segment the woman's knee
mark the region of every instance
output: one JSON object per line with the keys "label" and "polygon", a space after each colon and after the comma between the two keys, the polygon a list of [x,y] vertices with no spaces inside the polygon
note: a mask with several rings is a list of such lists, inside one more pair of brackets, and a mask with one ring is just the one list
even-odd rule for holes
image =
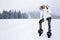
{"label": "woman's knee", "polygon": [[51,20],[51,17],[48,17],[47,20]]}
{"label": "woman's knee", "polygon": [[42,19],[38,22],[40,23],[44,22],[44,19]]}
{"label": "woman's knee", "polygon": [[39,23],[42,23],[42,20],[40,20]]}

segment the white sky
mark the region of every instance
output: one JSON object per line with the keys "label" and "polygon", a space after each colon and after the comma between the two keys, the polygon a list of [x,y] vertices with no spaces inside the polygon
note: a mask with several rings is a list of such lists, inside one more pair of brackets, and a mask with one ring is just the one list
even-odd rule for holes
{"label": "white sky", "polygon": [[60,5],[60,0],[0,0],[0,12],[3,10],[13,10],[11,9],[15,10],[16,8],[17,11],[20,10],[23,12],[34,11],[38,10],[40,5],[45,4],[43,3],[48,3],[46,4],[50,5],[51,8],[53,12],[53,14],[59,15],[60,17],[60,7],[59,3]]}

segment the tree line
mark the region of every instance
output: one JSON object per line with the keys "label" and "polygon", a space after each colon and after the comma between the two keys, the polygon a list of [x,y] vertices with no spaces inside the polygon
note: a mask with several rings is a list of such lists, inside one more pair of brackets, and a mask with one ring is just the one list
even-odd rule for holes
{"label": "tree line", "polygon": [[15,11],[8,10],[10,11],[3,10],[2,14],[1,12],[0,15],[0,19],[20,19],[24,18],[22,19],[26,18],[24,19],[28,18],[28,15],[25,13],[21,13],[20,9],[17,13],[16,9]]}

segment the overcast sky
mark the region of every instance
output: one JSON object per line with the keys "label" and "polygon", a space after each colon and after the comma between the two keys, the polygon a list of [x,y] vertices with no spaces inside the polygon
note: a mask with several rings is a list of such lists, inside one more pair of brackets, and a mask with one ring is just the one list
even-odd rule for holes
{"label": "overcast sky", "polygon": [[11,9],[15,10],[16,8],[17,11],[20,10],[23,12],[35,11],[38,10],[40,5],[45,4],[45,3],[49,5],[52,10],[52,13],[60,16],[60,0],[0,0],[0,12],[3,10],[13,10]]}

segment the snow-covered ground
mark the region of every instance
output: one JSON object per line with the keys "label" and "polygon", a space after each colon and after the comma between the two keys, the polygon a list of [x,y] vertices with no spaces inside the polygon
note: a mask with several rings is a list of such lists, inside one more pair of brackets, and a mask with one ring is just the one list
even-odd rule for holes
{"label": "snow-covered ground", "polygon": [[44,33],[43,32],[42,36],[39,37],[38,34],[38,32],[37,32],[39,28],[39,22],[38,24],[39,20],[40,19],[0,19],[0,40],[60,40],[60,19],[52,19],[52,25],[51,23],[52,31],[52,37],[50,38],[48,38],[46,34],[48,30],[48,28],[47,21],[46,21],[41,25],[43,25]]}

